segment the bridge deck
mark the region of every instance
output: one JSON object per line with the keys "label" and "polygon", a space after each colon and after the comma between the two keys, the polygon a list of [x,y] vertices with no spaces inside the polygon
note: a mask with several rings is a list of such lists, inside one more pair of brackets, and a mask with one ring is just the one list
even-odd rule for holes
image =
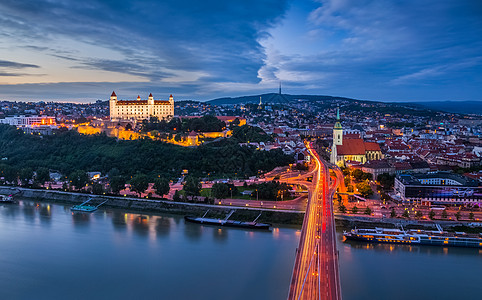
{"label": "bridge deck", "polygon": [[336,242],[335,227],[333,211],[333,195],[340,180],[340,175],[331,182],[330,177],[329,169],[325,161],[321,160],[316,152],[309,145],[308,148],[315,160],[317,172],[313,178],[313,184],[309,189],[309,200],[302,228],[302,233],[299,246],[297,250],[292,279],[288,299],[341,299],[341,294],[338,269],[338,256],[336,248]]}

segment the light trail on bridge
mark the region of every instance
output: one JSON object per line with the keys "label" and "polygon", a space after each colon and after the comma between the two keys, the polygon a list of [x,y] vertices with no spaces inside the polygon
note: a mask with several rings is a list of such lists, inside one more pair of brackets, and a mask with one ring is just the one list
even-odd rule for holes
{"label": "light trail on bridge", "polygon": [[299,246],[297,250],[288,300],[309,299],[341,299],[341,293],[338,266],[338,253],[336,249],[336,237],[333,210],[333,196],[340,181],[338,174],[331,182],[328,164],[321,159],[311,145],[307,144],[308,149],[314,159],[316,165],[312,184],[308,186],[309,192],[309,199],[302,227],[302,233]]}

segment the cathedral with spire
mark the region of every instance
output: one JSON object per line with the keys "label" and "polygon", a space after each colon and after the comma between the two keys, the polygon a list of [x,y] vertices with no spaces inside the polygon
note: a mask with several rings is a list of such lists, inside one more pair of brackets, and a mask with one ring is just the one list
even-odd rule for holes
{"label": "cathedral with spire", "polygon": [[333,143],[331,153],[330,162],[338,165],[339,166],[346,166],[346,162],[358,162],[363,164],[371,160],[379,160],[383,158],[383,155],[379,146],[378,143],[372,142],[366,142],[360,138],[344,138],[343,133],[343,128],[340,121],[339,107],[337,110],[336,122],[333,129]]}

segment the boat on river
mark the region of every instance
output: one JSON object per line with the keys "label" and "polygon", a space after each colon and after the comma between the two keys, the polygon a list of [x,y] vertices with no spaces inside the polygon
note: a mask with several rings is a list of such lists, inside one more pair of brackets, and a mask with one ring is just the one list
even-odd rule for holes
{"label": "boat on river", "polygon": [[109,200],[106,200],[103,202],[97,205],[88,205],[87,203],[91,201],[94,198],[89,198],[88,200],[78,205],[75,205],[71,207],[71,211],[80,212],[93,212],[97,210],[99,206],[100,206],[108,201]]}
{"label": "boat on river", "polygon": [[13,195],[0,195],[0,203],[13,203],[15,202],[12,196]]}
{"label": "boat on river", "polygon": [[256,229],[269,230],[271,225],[266,223],[259,223],[255,221],[261,216],[261,212],[255,220],[250,222],[242,221],[229,220],[229,217],[235,212],[232,210],[225,219],[210,218],[206,218],[208,211],[201,217],[185,216],[184,219],[189,222],[201,224],[220,226],[227,227],[236,227],[241,228]]}
{"label": "boat on river", "polygon": [[420,245],[447,246],[482,248],[482,234],[468,234],[464,232],[445,232],[437,223],[438,231],[422,230],[410,230],[382,228],[368,229],[359,229],[355,228],[350,231],[344,231],[343,235],[348,240],[361,241],[375,243],[388,243],[397,244]]}
{"label": "boat on river", "polygon": [[86,205],[75,205],[71,207],[71,211],[89,212],[92,212],[97,210],[97,208],[96,206]]}

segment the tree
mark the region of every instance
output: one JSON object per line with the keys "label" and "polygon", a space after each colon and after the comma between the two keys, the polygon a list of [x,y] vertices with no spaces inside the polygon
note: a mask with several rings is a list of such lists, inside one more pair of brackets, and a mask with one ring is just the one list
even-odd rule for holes
{"label": "tree", "polygon": [[142,193],[146,191],[148,187],[149,183],[149,180],[147,176],[139,173],[134,176],[133,177],[130,181],[131,186],[131,190],[138,193],[140,198]]}
{"label": "tree", "polygon": [[344,177],[344,182],[345,186],[346,186],[350,185],[351,181],[351,180],[349,176],[345,176],[347,177]]}
{"label": "tree", "polygon": [[469,215],[469,219],[472,220],[474,219],[474,215],[473,212],[470,212]]}
{"label": "tree", "polygon": [[357,214],[358,212],[358,207],[355,205],[352,209],[352,214]]}
{"label": "tree", "polygon": [[409,212],[406,208],[402,214],[402,217],[409,218],[410,218]]}
{"label": "tree", "polygon": [[460,220],[461,216],[461,212],[459,211],[458,210],[455,214],[456,219],[459,220]]}
{"label": "tree", "polygon": [[116,168],[112,168],[108,173],[108,177],[111,178],[113,178],[121,175],[119,170]]}
{"label": "tree", "polygon": [[213,198],[222,199],[227,198],[229,194],[229,187],[226,185],[228,184],[220,183],[214,183],[211,190]]}
{"label": "tree", "polygon": [[126,181],[124,177],[122,176],[116,176],[114,177],[109,177],[110,179],[110,188],[112,193],[117,194],[122,190],[125,188]]}
{"label": "tree", "polygon": [[6,182],[14,183],[15,184],[17,183],[18,175],[18,170],[15,168],[9,165],[2,165],[1,164],[0,169],[1,176],[3,176]]}
{"label": "tree", "polygon": [[419,210],[418,210],[415,215],[416,215],[417,219],[418,217],[419,219],[423,217],[423,213]]}
{"label": "tree", "polygon": [[339,208],[339,212],[344,213],[346,213],[346,208],[343,203],[340,203],[338,210]]}
{"label": "tree", "polygon": [[394,184],[394,182],[395,176],[389,175],[388,173],[385,173],[378,175],[377,180],[383,187],[386,190],[388,190],[392,188]]}
{"label": "tree", "polygon": [[347,186],[347,192],[350,193],[354,192],[353,184],[352,186],[351,184]]}
{"label": "tree", "polygon": [[170,190],[169,181],[168,179],[164,178],[157,178],[154,182],[154,188],[156,192],[156,194],[162,196],[168,194]]}
{"label": "tree", "polygon": [[447,210],[445,208],[442,212],[441,217],[442,215],[442,218],[446,219],[448,216]]}
{"label": "tree", "polygon": [[33,176],[33,170],[30,168],[22,168],[19,173],[19,178],[21,182],[24,186],[28,184],[30,180]]}
{"label": "tree", "polygon": [[192,196],[192,197],[200,195],[200,191],[202,187],[202,186],[198,177],[188,176],[186,179],[185,185],[184,185],[183,189],[188,196]]}
{"label": "tree", "polygon": [[391,218],[395,218],[397,216],[396,212],[394,208],[393,207],[390,214]]}
{"label": "tree", "polygon": [[178,190],[177,189],[174,193],[173,197],[173,201],[180,202],[181,199],[180,194]]}
{"label": "tree", "polygon": [[104,193],[104,188],[102,184],[98,183],[94,183],[92,187],[92,190],[93,194],[100,195]]}
{"label": "tree", "polygon": [[365,198],[370,196],[373,195],[373,191],[370,186],[370,185],[363,181],[361,182],[356,184],[356,186],[361,195]]}
{"label": "tree", "polygon": [[433,220],[436,214],[435,213],[433,210],[430,210],[429,214],[429,218],[432,220]]}
{"label": "tree", "polygon": [[371,211],[370,207],[367,206],[364,212],[364,214],[369,215],[373,214],[372,213],[372,209]]}
{"label": "tree", "polygon": [[39,167],[36,172],[36,176],[35,180],[40,184],[43,185],[46,181],[50,181],[50,174],[49,169],[44,167]]}
{"label": "tree", "polygon": [[364,173],[363,171],[359,169],[355,169],[354,171],[353,169],[352,176],[353,176],[355,180],[362,180],[363,173]]}
{"label": "tree", "polygon": [[86,172],[81,170],[76,170],[69,175],[69,179],[72,185],[78,190],[80,190],[83,186],[87,184],[88,180],[88,176]]}

